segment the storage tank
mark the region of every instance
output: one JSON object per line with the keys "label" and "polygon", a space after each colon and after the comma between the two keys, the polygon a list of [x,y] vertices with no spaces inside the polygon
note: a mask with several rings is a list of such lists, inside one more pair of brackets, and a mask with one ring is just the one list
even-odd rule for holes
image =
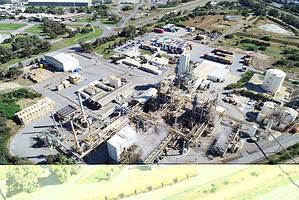
{"label": "storage tank", "polygon": [[291,108],[287,107],[282,107],[279,112],[279,116],[280,116],[279,118],[280,122],[286,125],[287,125],[295,121],[296,117],[298,116],[298,112],[295,110]]}
{"label": "storage tank", "polygon": [[283,71],[276,69],[270,69],[266,71],[266,74],[264,80],[262,84],[262,88],[267,91],[275,94],[275,93],[279,91],[280,87],[281,87],[286,76],[286,72],[285,74]]}
{"label": "storage tank", "polygon": [[266,116],[264,117],[269,117],[274,114],[275,110],[277,106],[277,104],[273,102],[268,101],[266,102],[265,102],[262,108],[261,113],[262,113]]}
{"label": "storage tank", "polygon": [[262,122],[265,118],[265,115],[263,113],[259,112],[257,117],[256,120],[257,122],[262,123]]}

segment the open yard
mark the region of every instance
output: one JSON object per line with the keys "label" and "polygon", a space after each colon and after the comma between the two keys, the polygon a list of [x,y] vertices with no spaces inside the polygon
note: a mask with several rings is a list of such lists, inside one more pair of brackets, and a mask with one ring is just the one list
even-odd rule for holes
{"label": "open yard", "polygon": [[[218,43],[220,47],[224,46],[235,49],[239,49],[239,51],[253,52],[254,56],[252,64],[255,67],[259,69],[264,69],[272,66],[273,64],[277,68],[279,68],[286,72],[295,76],[299,76],[299,48],[289,45],[287,45],[271,41],[272,40],[268,41],[236,35],[232,38],[228,38],[224,39]],[[265,43],[271,44],[269,46],[262,45]]]}
{"label": "open yard", "polygon": [[1,32],[3,30],[16,30],[25,26],[27,24],[21,23],[0,23],[0,28]]}
{"label": "open yard", "polygon": [[[226,20],[224,19],[224,15],[209,15],[205,16],[200,16],[193,18],[195,19],[190,19],[187,21],[183,22],[183,25],[187,26],[191,26],[208,31],[214,31],[212,30],[223,32],[227,30],[231,27],[237,23],[237,21],[232,21]],[[239,16],[240,19],[243,19],[241,18],[243,17]]]}
{"label": "open yard", "polygon": [[272,39],[276,39],[284,41],[287,43],[292,43],[290,42],[298,43],[299,46],[299,37],[297,36],[289,29],[288,28],[278,24],[271,20],[266,18],[261,18],[260,16],[260,18],[256,20],[253,24],[244,29],[243,32],[249,34],[260,36],[268,36],[272,38]]}

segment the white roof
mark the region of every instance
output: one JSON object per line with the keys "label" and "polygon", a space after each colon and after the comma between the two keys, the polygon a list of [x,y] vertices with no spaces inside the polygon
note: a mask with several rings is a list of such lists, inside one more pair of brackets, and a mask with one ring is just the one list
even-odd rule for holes
{"label": "white roof", "polygon": [[216,110],[218,113],[222,113],[221,114],[225,112],[226,109],[224,107],[218,105],[216,106]]}
{"label": "white roof", "polygon": [[221,78],[221,79],[226,77],[227,73],[228,75],[229,70],[225,68],[215,68],[215,69],[211,71],[208,75],[208,77],[214,77]]}
{"label": "white roof", "polygon": [[155,57],[151,59],[150,62],[161,65],[166,65],[167,64],[167,60],[166,59],[162,57],[163,58]]}
{"label": "white roof", "polygon": [[133,65],[140,66],[140,62],[139,62],[134,59],[130,58],[126,58],[122,60],[122,63],[128,65],[128,64],[131,65],[132,64]]}
{"label": "white roof", "polygon": [[142,93],[142,94],[135,98],[135,100],[142,104],[143,104],[153,97],[157,95],[158,91],[156,88],[149,88],[149,89]]}
{"label": "white roof", "polygon": [[123,148],[129,147],[134,141],[136,135],[136,131],[132,128],[130,126],[126,126],[123,128],[116,134],[107,141],[109,144],[115,147],[121,146]]}
{"label": "white roof", "polygon": [[222,78],[222,77],[226,76],[226,75],[229,71],[226,65],[211,61],[205,60],[199,64],[193,71],[194,75],[199,78],[206,79],[208,78],[208,76],[218,77]]}
{"label": "white roof", "polygon": [[79,63],[78,59],[77,59],[69,54],[63,53],[48,53],[50,54],[46,54],[46,56],[51,57],[59,62],[63,64],[69,64],[79,67]]}
{"label": "white roof", "polygon": [[73,3],[88,3],[92,0],[28,0],[29,3],[34,2],[39,2],[52,3],[50,2],[58,3],[62,2]]}
{"label": "white roof", "polygon": [[269,69],[265,72],[269,73],[276,74],[274,75],[286,76],[286,73],[281,70],[277,69]]}

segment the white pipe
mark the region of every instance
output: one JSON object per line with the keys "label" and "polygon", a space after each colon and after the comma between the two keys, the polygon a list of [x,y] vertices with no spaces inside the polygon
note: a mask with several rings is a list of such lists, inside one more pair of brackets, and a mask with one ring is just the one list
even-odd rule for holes
{"label": "white pipe", "polygon": [[81,94],[78,92],[77,94],[80,106],[84,121],[88,121],[86,119],[85,111],[84,113],[84,108],[82,103]]}

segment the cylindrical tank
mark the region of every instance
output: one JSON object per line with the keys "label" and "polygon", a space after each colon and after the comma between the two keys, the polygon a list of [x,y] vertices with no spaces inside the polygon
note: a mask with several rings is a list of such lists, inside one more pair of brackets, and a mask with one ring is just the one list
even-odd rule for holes
{"label": "cylindrical tank", "polygon": [[270,69],[266,71],[266,74],[264,80],[262,84],[262,88],[267,91],[275,94],[275,93],[279,91],[280,87],[281,87],[286,76],[286,72],[285,74],[283,71],[276,69]]}
{"label": "cylindrical tank", "polygon": [[287,107],[282,107],[280,110],[279,115],[280,113],[279,118],[281,123],[287,125],[290,123],[294,122],[297,116],[298,116],[298,112],[295,110],[291,108]]}
{"label": "cylindrical tank", "polygon": [[275,109],[277,106],[277,104],[273,102],[268,101],[266,102],[265,102],[262,108],[261,113],[263,113],[265,117],[269,117],[274,114],[275,110]]}
{"label": "cylindrical tank", "polygon": [[256,120],[257,122],[261,123],[265,117],[265,115],[264,114],[260,112],[261,113],[258,113]]}

